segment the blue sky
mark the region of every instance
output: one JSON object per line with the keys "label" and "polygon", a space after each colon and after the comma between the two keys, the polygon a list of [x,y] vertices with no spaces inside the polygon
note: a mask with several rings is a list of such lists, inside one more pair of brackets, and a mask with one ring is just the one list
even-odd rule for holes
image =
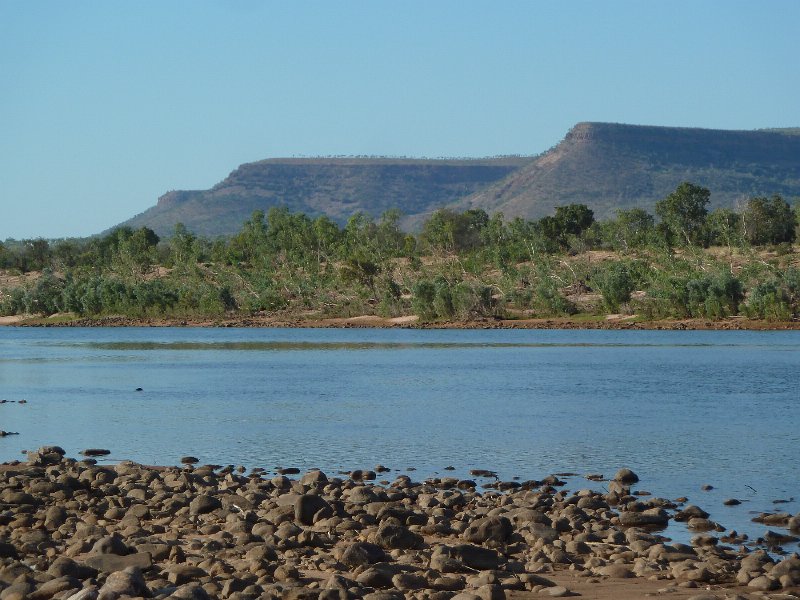
{"label": "blue sky", "polygon": [[168,189],[208,189],[241,163],[270,157],[365,154],[439,157],[540,153],[558,142],[575,122],[590,121],[734,129],[800,125],[800,2],[794,0],[750,1],[722,0],[542,2],[409,1],[315,2],[105,1],[35,2],[0,0],[0,238],[85,236],[99,232],[149,208]]}

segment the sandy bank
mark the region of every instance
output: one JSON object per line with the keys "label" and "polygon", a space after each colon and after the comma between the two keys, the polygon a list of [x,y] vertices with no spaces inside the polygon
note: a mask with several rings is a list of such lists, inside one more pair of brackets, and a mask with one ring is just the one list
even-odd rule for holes
{"label": "sandy bank", "polygon": [[372,315],[335,318],[319,318],[282,314],[220,317],[216,319],[168,318],[135,318],[120,316],[90,318],[68,317],[60,314],[57,318],[26,316],[0,317],[0,326],[7,325],[38,327],[240,327],[265,328],[269,327],[288,328],[407,328],[430,329],[596,329],[619,330],[800,330],[800,321],[766,321],[734,317],[718,320],[690,319],[644,321],[631,317],[616,315],[576,319],[572,318],[485,319],[465,321],[450,321],[422,322],[414,315],[389,318]]}

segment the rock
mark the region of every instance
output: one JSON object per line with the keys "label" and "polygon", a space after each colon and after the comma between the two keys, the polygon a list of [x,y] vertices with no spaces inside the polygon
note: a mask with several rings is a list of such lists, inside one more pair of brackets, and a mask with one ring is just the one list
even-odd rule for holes
{"label": "rock", "polygon": [[427,587],[427,582],[425,578],[419,575],[412,573],[399,573],[394,575],[391,581],[394,588],[403,591],[422,589]]}
{"label": "rock", "polygon": [[630,566],[623,564],[613,563],[605,566],[601,567],[596,570],[597,574],[613,578],[630,578],[635,576]]}
{"label": "rock", "polygon": [[83,559],[83,563],[89,567],[103,573],[111,573],[132,568],[143,570],[152,567],[152,558],[149,553],[145,552],[121,556],[113,554],[96,554],[87,556]]}
{"label": "rock", "polygon": [[451,549],[452,555],[461,562],[468,567],[479,570],[483,570],[498,569],[500,562],[500,557],[496,551],[489,549],[467,544],[463,544],[455,546]]}
{"label": "rock", "polygon": [[308,472],[301,477],[300,481],[301,485],[314,487],[319,486],[323,486],[328,483],[328,479],[325,473],[320,470],[315,469]]}
{"label": "rock", "polygon": [[198,463],[200,459],[196,457],[192,456],[185,456],[180,459],[180,463],[183,464],[192,465]]}
{"label": "rock", "polygon": [[13,583],[1,591],[0,592],[0,600],[27,600],[28,595],[33,591],[33,586],[29,583],[24,581],[22,582]]}
{"label": "rock", "polygon": [[210,513],[222,507],[221,501],[217,498],[213,496],[204,494],[200,494],[191,501],[189,505],[189,511],[191,515],[198,515]]}
{"label": "rock", "polygon": [[419,535],[412,532],[402,525],[395,525],[384,521],[378,529],[374,537],[374,541],[379,545],[387,549],[417,549],[422,547],[423,543],[423,538]]}
{"label": "rock", "polygon": [[500,544],[508,542],[513,532],[513,527],[511,521],[507,518],[503,516],[496,516],[480,519],[475,521],[463,532],[462,537],[467,541],[475,544],[490,543]]}
{"label": "rock", "polygon": [[36,466],[43,466],[56,465],[60,463],[65,455],[64,449],[58,446],[44,446],[33,452],[28,452],[28,464]]}
{"label": "rock", "polygon": [[86,456],[92,457],[101,456],[106,456],[111,454],[111,451],[107,449],[92,448],[88,448],[80,452],[81,455]]}
{"label": "rock", "polygon": [[96,586],[92,585],[79,591],[74,594],[67,597],[66,600],[96,600],[99,594],[99,590]]}
{"label": "rock", "polygon": [[627,468],[621,468],[615,475],[613,479],[618,482],[623,484],[630,485],[639,482],[639,477],[631,469]]}
{"label": "rock", "polygon": [[320,496],[311,494],[303,494],[296,499],[294,506],[294,517],[297,522],[307,526],[313,525],[315,514],[323,512],[323,519],[333,515],[333,511],[327,501]]}
{"label": "rock", "polygon": [[102,538],[96,542],[90,551],[91,554],[113,554],[121,556],[130,553],[130,549],[125,545],[118,533],[113,534]]}
{"label": "rock", "polygon": [[741,501],[737,499],[734,498],[724,499],[723,504],[726,506],[733,506],[740,505]]}
{"label": "rock", "polygon": [[70,576],[80,580],[88,579],[97,575],[98,571],[91,567],[79,564],[72,559],[66,556],[60,556],[55,559],[47,570],[48,574],[54,577]]}
{"label": "rock", "polygon": [[57,594],[62,594],[74,590],[80,590],[82,587],[82,582],[74,577],[64,576],[47,581],[27,595],[27,600],[48,600]]}
{"label": "rock", "polygon": [[779,588],[780,586],[778,581],[765,575],[762,575],[751,580],[747,585],[748,588],[759,591],[771,591]]}
{"label": "rock", "polygon": [[383,549],[379,546],[375,544],[366,542],[356,542],[345,548],[338,560],[349,567],[357,567],[363,565],[367,565],[385,561],[387,558]]}
{"label": "rock", "polygon": [[0,541],[0,558],[5,558],[18,559],[19,555],[17,550],[14,545],[4,541]]}
{"label": "rock", "polygon": [[178,564],[174,565],[169,565],[166,569],[168,581],[176,586],[180,586],[189,583],[206,576],[207,574],[205,570],[197,566],[186,564]]}
{"label": "rock", "polygon": [[383,568],[369,567],[357,575],[356,579],[357,583],[363,586],[381,589],[393,587],[392,579],[395,574],[392,570]]}
{"label": "rock", "polygon": [[192,583],[177,587],[169,596],[170,599],[181,600],[211,600],[211,597],[205,589],[196,583]]}
{"label": "rock", "polygon": [[497,584],[486,584],[476,588],[475,594],[482,600],[505,600],[506,595],[501,585]]}
{"label": "rock", "polygon": [[663,509],[651,509],[641,512],[624,511],[619,514],[620,525],[627,527],[664,527],[668,524],[669,516]]}
{"label": "rock", "polygon": [[116,600],[124,596],[132,597],[143,596],[149,596],[150,594],[143,576],[140,569],[136,567],[128,567],[123,570],[114,572],[109,575],[98,593],[98,600]]}

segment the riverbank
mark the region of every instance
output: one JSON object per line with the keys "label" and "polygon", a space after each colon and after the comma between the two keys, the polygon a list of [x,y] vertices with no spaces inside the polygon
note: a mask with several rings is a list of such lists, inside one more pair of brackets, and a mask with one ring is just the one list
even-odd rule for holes
{"label": "riverbank", "polygon": [[442,321],[422,322],[414,315],[390,318],[371,315],[365,315],[343,318],[325,318],[287,314],[270,314],[246,316],[228,316],[215,319],[149,317],[137,318],[118,316],[84,318],[68,315],[56,315],[49,317],[18,315],[0,318],[0,326],[49,327],[240,327],[265,328],[269,327],[286,328],[401,328],[434,329],[595,329],[622,330],[744,330],[761,331],[800,330],[800,321],[772,321],[733,317],[718,320],[694,319],[643,320],[635,316],[609,315],[576,319],[568,317],[505,319],[493,318],[465,321]]}
{"label": "riverbank", "polygon": [[[122,597],[332,600],[424,600],[483,600],[575,596],[624,600],[653,595],[678,599],[793,598],[800,592],[800,558],[785,555],[797,546],[790,533],[800,525],[800,516],[773,517],[775,532],[758,541],[741,540],[734,532],[717,533],[702,509],[684,502],[636,495],[636,474],[622,468],[608,484],[606,493],[567,489],[556,475],[538,481],[497,483],[494,490],[479,491],[474,480],[440,477],[416,483],[406,474],[391,477],[379,466],[336,476],[285,468],[276,472],[210,465],[191,466],[197,459],[184,457],[182,467],[151,467],[125,462],[109,466],[67,459],[59,447],[47,447],[28,453],[27,463],[9,463],[0,468],[2,515],[0,522],[0,585],[2,598],[118,598]],[[671,520],[685,520],[696,533],[691,545],[673,544],[657,532]],[[102,456],[102,449],[83,453]]]}

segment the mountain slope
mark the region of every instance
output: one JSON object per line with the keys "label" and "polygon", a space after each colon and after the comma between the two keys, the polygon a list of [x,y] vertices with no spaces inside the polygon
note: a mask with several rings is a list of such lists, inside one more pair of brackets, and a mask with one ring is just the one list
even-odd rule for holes
{"label": "mountain slope", "polygon": [[612,216],[617,208],[641,207],[653,212],[654,204],[686,180],[711,189],[711,205],[735,207],[752,196],[779,193],[788,199],[800,196],[800,128],[736,131],[628,125],[604,123],[579,123],[551,150],[539,156],[452,160],[366,158],[271,159],[242,165],[216,186],[205,191],[172,191],[159,198],[157,205],[121,224],[133,227],[149,226],[161,236],[170,235],[178,221],[196,233],[208,236],[234,234],[256,209],[267,211],[271,206],[282,206],[314,216],[325,214],[342,224],[357,210],[378,217],[389,208],[398,208],[406,215],[403,226],[416,229],[433,210],[447,206],[459,211],[474,208],[532,219],[552,213],[555,206],[584,202],[600,218]]}
{"label": "mountain slope", "polygon": [[359,158],[270,159],[242,165],[208,191],[171,191],[159,198],[157,205],[121,224],[134,227],[148,226],[161,236],[171,234],[175,224],[182,221],[190,231],[207,236],[234,234],[257,208],[266,212],[271,206],[282,206],[314,216],[325,214],[342,224],[356,211],[363,211],[377,217],[390,208],[398,208],[406,215],[425,214],[471,194],[504,177],[533,159],[520,157],[454,160]]}
{"label": "mountain slope", "polygon": [[665,197],[683,181],[690,181],[710,189],[712,206],[734,206],[752,196],[779,193],[788,198],[800,195],[800,137],[796,128],[752,131],[736,131],[625,125],[604,123],[580,123],[569,131],[561,143],[504,179],[454,204],[455,209],[482,208],[490,212],[501,211],[508,217],[538,218],[552,212],[554,207],[571,203],[584,203],[593,209],[598,217],[612,216],[616,208],[643,207],[652,212],[655,202]]}

